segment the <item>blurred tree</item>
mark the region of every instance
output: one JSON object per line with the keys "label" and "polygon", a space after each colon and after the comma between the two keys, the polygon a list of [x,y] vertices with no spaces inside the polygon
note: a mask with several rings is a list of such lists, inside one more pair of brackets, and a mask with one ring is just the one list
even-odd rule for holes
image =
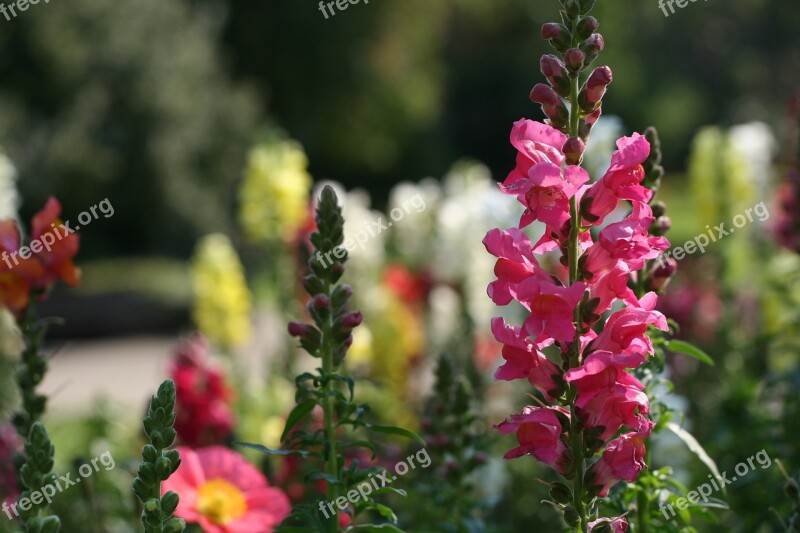
{"label": "blurred tree", "polygon": [[[522,116],[541,118],[538,108],[525,100],[538,75],[537,57],[548,49],[538,36],[540,23],[553,18],[558,3],[527,0],[492,2],[485,0],[408,0],[357,4],[325,20],[316,1],[264,0],[231,0],[224,38],[235,51],[236,75],[255,82],[281,124],[307,148],[314,175],[340,180],[348,186],[366,186],[373,193],[384,194],[395,181],[443,174],[452,161],[466,155],[488,163],[495,176],[505,176],[510,148],[507,141],[511,123]],[[660,127],[669,169],[681,169],[689,151],[690,141],[698,127],[712,123],[728,125],[757,119],[774,123],[784,101],[798,81],[800,12],[795,3],[776,0],[692,3],[665,18],[656,0],[641,2],[598,2],[597,14],[607,45],[606,62],[614,67],[617,80],[609,93],[608,107],[631,128],[640,131],[654,123]]]}
{"label": "blurred tree", "polygon": [[189,253],[195,236],[232,227],[236,187],[259,115],[254,95],[228,81],[217,44],[221,14],[204,6],[191,7],[186,1],[117,0],[113,3],[77,0],[67,3],[38,4],[5,25],[0,40],[0,138],[19,167],[19,185],[25,199],[23,218],[50,193],[62,198],[68,220],[107,197],[116,208],[113,223],[93,225],[83,251],[101,246],[114,253]]}

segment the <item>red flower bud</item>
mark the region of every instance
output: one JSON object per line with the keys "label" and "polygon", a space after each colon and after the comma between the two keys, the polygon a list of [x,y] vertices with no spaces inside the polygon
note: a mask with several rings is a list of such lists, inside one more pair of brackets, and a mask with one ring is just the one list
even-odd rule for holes
{"label": "red flower bud", "polygon": [[613,81],[613,75],[611,69],[606,66],[602,66],[595,69],[588,78],[579,96],[579,103],[582,109],[586,111],[592,111],[599,107],[608,85]]}
{"label": "red flower bud", "polygon": [[562,35],[562,26],[557,23],[544,23],[541,29],[541,38],[547,40],[558,38]]}
{"label": "red flower bud", "polygon": [[602,51],[605,46],[604,39],[600,33],[594,33],[587,38],[584,42],[581,47],[587,54],[598,53]]}
{"label": "red flower bud", "polygon": [[301,337],[306,335],[309,331],[310,327],[304,323],[296,322],[290,322],[288,325],[288,331],[291,336],[296,337]]}
{"label": "red flower bud", "polygon": [[540,64],[540,68],[543,75],[549,79],[567,75],[564,63],[556,56],[551,54],[546,54],[541,57]]}
{"label": "red flower bud", "polygon": [[588,16],[580,20],[577,26],[577,34],[580,39],[586,39],[592,35],[599,27],[599,22],[594,17]]}
{"label": "red flower bud", "polygon": [[667,216],[659,216],[651,225],[649,229],[649,234],[656,236],[662,236],[668,232],[671,227],[671,219]]}
{"label": "red flower bud", "polygon": [[543,112],[550,120],[554,127],[559,128],[567,124],[569,117],[569,113],[563,101],[549,85],[543,84],[537,84],[531,92],[530,97],[531,101],[541,104]]}
{"label": "red flower bud", "polygon": [[530,94],[530,98],[532,102],[541,104],[544,106],[557,106],[562,102],[558,95],[554,91],[551,87],[545,84],[539,83],[532,90]]}
{"label": "red flower bud", "polygon": [[674,275],[677,269],[677,262],[674,258],[668,257],[665,262],[660,260],[655,268],[650,273],[647,280],[647,290],[660,291],[664,289]]}
{"label": "red flower bud", "polygon": [[363,321],[363,316],[361,312],[353,312],[344,316],[341,322],[342,327],[350,329],[354,328],[360,325]]}
{"label": "red flower bud", "polygon": [[571,48],[566,52],[564,57],[567,68],[572,72],[578,72],[583,66],[586,58],[586,54],[580,50],[576,48]]}
{"label": "red flower bud", "polygon": [[311,299],[311,300],[308,304],[310,308],[316,309],[320,309],[329,308],[331,304],[330,300],[325,294],[320,294]]}
{"label": "red flower bud", "polygon": [[585,148],[584,142],[579,137],[570,137],[565,143],[562,150],[566,158],[567,164],[574,165],[580,164]]}

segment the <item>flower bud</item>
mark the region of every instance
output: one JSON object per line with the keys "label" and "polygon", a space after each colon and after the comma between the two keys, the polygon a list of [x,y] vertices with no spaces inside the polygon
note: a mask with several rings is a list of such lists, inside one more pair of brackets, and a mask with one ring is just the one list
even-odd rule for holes
{"label": "flower bud", "polygon": [[593,33],[582,43],[581,47],[586,54],[588,55],[592,53],[598,53],[602,51],[605,46],[604,39],[601,34],[597,33]]}
{"label": "flower bud", "polygon": [[291,336],[296,337],[302,337],[306,335],[309,331],[310,327],[304,323],[296,322],[290,322],[288,325],[288,331]]}
{"label": "flower bud", "polygon": [[331,303],[329,297],[323,294],[319,294],[310,300],[309,305],[308,303],[309,308],[316,309],[325,309],[330,308]]}
{"label": "flower bud", "polygon": [[584,111],[589,112],[599,108],[608,86],[613,80],[613,74],[610,68],[606,66],[602,66],[595,69],[591,74],[584,85],[579,95],[579,104]]}
{"label": "flower bud", "polygon": [[586,142],[594,125],[600,117],[602,113],[602,110],[599,106],[597,109],[590,113],[584,118],[579,120],[579,136]]}
{"label": "flower bud", "polygon": [[579,47],[586,53],[586,65],[591,64],[598,56],[600,52],[604,49],[605,45],[602,35],[595,33],[587,38]]}
{"label": "flower bud", "polygon": [[561,24],[555,23],[544,23],[541,29],[541,38],[545,40],[555,39],[560,37],[563,33],[565,28]]}
{"label": "flower bud", "polygon": [[579,165],[582,159],[585,148],[584,142],[579,137],[570,137],[565,143],[562,150],[566,158],[567,165]]}
{"label": "flower bud", "polygon": [[531,101],[535,103],[541,104],[543,112],[551,121],[554,127],[559,128],[567,124],[569,117],[569,113],[561,98],[555,92],[549,85],[539,83],[535,86],[531,92],[530,97]]}
{"label": "flower bud", "polygon": [[580,40],[585,40],[591,36],[599,27],[599,23],[596,18],[589,16],[580,19],[577,26],[577,32],[576,34]]}
{"label": "flower bud", "polygon": [[647,289],[654,291],[662,291],[667,285],[677,270],[677,261],[673,258],[669,257],[664,263],[659,262],[655,268],[650,273],[646,281]]}
{"label": "flower bud", "polygon": [[653,216],[657,218],[666,215],[666,204],[662,201],[656,201],[651,204],[651,208],[652,210]]}
{"label": "flower bud", "polygon": [[569,48],[571,43],[571,34],[567,27],[561,24],[555,23],[547,23],[542,26],[541,33],[541,37],[546,40],[549,40],[552,46],[557,50],[562,52]]}
{"label": "flower bud", "polygon": [[563,62],[556,56],[551,54],[543,55],[540,61],[540,69],[542,73],[548,80],[557,94],[563,97],[567,97],[570,92],[570,83],[569,74]]}
{"label": "flower bud", "polygon": [[569,18],[573,19],[580,15],[581,10],[581,6],[578,0],[566,0],[562,3]]}
{"label": "flower bud", "polygon": [[576,73],[580,71],[584,65],[586,57],[585,53],[579,49],[575,48],[571,48],[566,52],[564,57],[567,69],[572,73]]}
{"label": "flower bud", "polygon": [[648,231],[651,235],[656,236],[662,236],[666,234],[671,228],[671,219],[667,216],[660,216],[652,223]]}
{"label": "flower bud", "polygon": [[341,326],[348,329],[352,329],[360,325],[363,321],[363,316],[361,312],[356,311],[345,315],[341,321]]}

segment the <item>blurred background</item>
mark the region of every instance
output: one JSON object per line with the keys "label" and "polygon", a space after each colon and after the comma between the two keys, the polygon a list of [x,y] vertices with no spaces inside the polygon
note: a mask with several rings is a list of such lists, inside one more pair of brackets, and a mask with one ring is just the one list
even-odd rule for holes
{"label": "blurred background", "polygon": [[[240,411],[242,432],[256,439],[269,432],[262,420],[283,416],[292,393],[269,377],[295,367],[283,323],[299,311],[297,280],[313,187],[325,180],[336,181],[354,227],[418,194],[427,208],[354,254],[354,283],[367,317],[368,336],[357,340],[355,360],[377,385],[391,372],[396,395],[410,404],[388,418],[420,426],[414,402],[429,393],[438,352],[458,353],[483,404],[486,425],[508,414],[501,400],[524,391],[511,387],[492,393],[491,375],[500,362],[487,327],[494,310],[485,294],[493,263],[479,243],[488,228],[514,224],[519,207],[493,189],[513,166],[514,151],[507,139],[514,120],[544,118],[527,94],[540,77],[537,60],[550,47],[538,37],[540,24],[557,19],[557,3],[538,0],[371,0],[325,18],[314,0],[59,0],[33,6],[8,22],[0,17],[0,145],[9,163],[0,167],[0,188],[25,226],[51,194],[60,199],[68,220],[107,198],[115,213],[81,229],[81,287],[58,287],[41,312],[65,319],[50,328],[51,348],[59,350],[47,382],[54,420],[65,435],[114,417],[98,415],[98,400],[132,431],[151,389],[167,375],[175,343],[198,328],[216,344],[232,375],[238,372],[267,387],[274,404]],[[600,1],[595,13],[608,46],[600,59],[615,71],[589,163],[602,173],[617,136],[655,125],[660,131],[667,173],[660,195],[672,220],[671,242],[677,245],[763,201],[772,213],[703,254],[686,259],[663,300],[662,309],[681,324],[681,336],[702,346],[717,363],[712,369],[680,357],[671,362],[676,404],[685,412],[686,422],[723,470],[764,448],[796,470],[800,465],[796,403],[800,273],[796,241],[774,237],[795,208],[780,191],[797,153],[797,108],[791,105],[800,87],[800,5],[778,0],[716,0],[692,3],[665,18],[656,0]],[[782,478],[775,468],[754,474],[729,491],[730,511],[719,512],[702,531],[772,531]],[[547,524],[554,519],[534,492],[515,504],[506,497],[541,473],[530,464],[508,478],[496,474],[488,514],[501,526],[504,515]],[[247,317],[214,337],[216,317],[202,310],[204,298]],[[670,450],[690,488],[708,474],[700,461]],[[484,427],[478,432],[495,442],[502,439]],[[373,402],[394,405],[374,392]]]}

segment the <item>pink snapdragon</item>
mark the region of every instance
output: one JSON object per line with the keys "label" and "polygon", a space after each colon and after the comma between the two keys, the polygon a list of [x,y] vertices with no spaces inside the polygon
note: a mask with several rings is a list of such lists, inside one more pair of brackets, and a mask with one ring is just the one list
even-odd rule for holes
{"label": "pink snapdragon", "polygon": [[[638,299],[631,287],[639,271],[670,245],[666,238],[648,233],[655,218],[648,202],[653,193],[639,184],[645,175],[642,165],[651,150],[646,139],[638,134],[620,140],[609,171],[594,185],[586,186],[587,177],[580,167],[568,164],[556,145],[564,139],[557,131],[543,124],[521,121],[515,124],[512,139],[519,152],[517,166],[500,189],[516,196],[526,209],[517,228],[491,230],[483,241],[488,251],[498,258],[495,267],[496,278],[487,291],[494,302],[502,306],[516,300],[528,313],[521,327],[510,326],[501,317],[493,320],[491,329],[502,346],[503,363],[494,376],[499,380],[525,379],[549,402],[555,402],[558,407],[528,407],[496,427],[503,434],[516,433],[518,446],[505,454],[507,459],[531,455],[565,475],[574,475],[567,460],[570,428],[561,423],[575,415],[602,445],[594,449],[603,454],[591,468],[602,497],[618,480],[632,481],[644,467],[644,440],[653,429],[645,387],[627,371],[644,363],[655,351],[646,331],[650,325],[666,331],[666,317],[655,309],[657,295],[651,292]],[[574,206],[581,205],[579,220],[598,224],[623,201],[631,201],[631,212],[622,220],[603,227],[595,239],[585,226],[575,236],[579,256],[577,280],[566,284],[564,271],[547,272],[538,258],[543,253],[568,252]],[[563,368],[549,359],[542,351],[549,346],[559,349],[566,363],[572,350],[578,350],[578,365]],[[545,224],[545,232],[534,246],[522,228],[535,220]],[[619,301],[626,306],[612,313],[596,332],[591,328]],[[574,397],[568,401],[566,386],[574,387]],[[613,526],[623,531],[627,524],[623,519]],[[579,321],[576,309],[583,310]],[[573,415],[567,408],[572,401]]]}
{"label": "pink snapdragon", "polygon": [[650,145],[644,136],[637,133],[630,137],[625,137],[617,141],[617,150],[612,156],[611,165],[605,175],[594,184],[586,194],[583,201],[587,207],[584,219],[591,224],[596,225],[601,224],[607,215],[615,210],[620,200],[629,200],[637,202],[649,202],[652,196],[652,192],[640,184],[645,174],[642,164],[647,158],[650,152]]}
{"label": "pink snapdragon", "polygon": [[504,457],[508,459],[516,458],[527,455],[532,455],[540,461],[561,473],[565,473],[565,466],[567,462],[566,447],[561,438],[564,429],[557,413],[567,417],[569,412],[562,408],[550,408],[529,406],[524,408],[522,414],[515,414],[495,427],[504,435],[516,433],[519,446],[506,453]]}
{"label": "pink snapdragon", "polygon": [[515,328],[508,325],[501,317],[492,319],[492,331],[497,341],[503,344],[502,355],[506,362],[494,375],[497,380],[508,381],[519,379],[526,379],[550,401],[554,399],[550,392],[559,393],[560,387],[554,378],[561,377],[561,370],[543,354],[540,350],[555,341],[545,336],[541,342],[533,342],[523,334],[521,328]]}
{"label": "pink snapdragon", "polygon": [[664,173],[656,130],[620,138],[607,171],[593,184],[581,164],[590,134],[602,113],[602,100],[614,77],[610,67],[601,65],[586,73],[606,44],[597,31],[598,21],[589,15],[595,1],[562,1],[561,23],[546,23],[540,34],[557,52],[543,57],[539,66],[548,83],[535,84],[529,99],[540,106],[547,119],[545,123],[522,119],[513,124],[510,141],[517,153],[515,167],[499,187],[502,192],[515,196],[524,208],[516,228],[491,230],[483,241],[489,253],[497,257],[494,270],[497,279],[488,286],[489,297],[498,305],[518,304],[525,312],[521,324],[508,324],[500,317],[492,321],[493,336],[501,343],[503,362],[494,376],[499,380],[527,379],[540,406],[529,406],[495,427],[504,435],[515,433],[518,445],[504,455],[508,459],[531,455],[572,481],[572,488],[560,483],[551,503],[563,511],[570,528],[583,533],[599,529],[625,532],[629,526],[624,517],[591,519],[590,507],[597,496],[605,497],[618,481],[633,481],[645,466],[645,440],[654,429],[645,386],[630,373],[654,355],[654,343],[646,336],[649,328],[667,330],[666,317],[655,310],[657,294],[666,284],[674,269],[655,272],[653,262],[670,244],[663,236],[670,224],[663,203],[651,203]]}
{"label": "pink snapdragon", "polygon": [[593,483],[598,489],[598,495],[602,497],[607,496],[611,487],[621,481],[632,482],[646,466],[644,459],[646,451],[644,441],[636,432],[622,434],[608,444],[599,461],[592,466],[590,473],[593,477]]}

